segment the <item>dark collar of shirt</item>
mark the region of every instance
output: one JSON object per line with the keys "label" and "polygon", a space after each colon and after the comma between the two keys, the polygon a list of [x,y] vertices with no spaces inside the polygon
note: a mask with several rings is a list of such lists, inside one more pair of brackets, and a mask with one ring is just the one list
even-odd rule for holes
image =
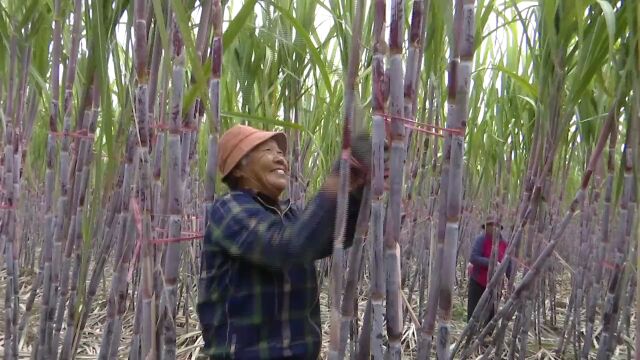
{"label": "dark collar of shirt", "polygon": [[237,189],[232,192],[241,192],[249,194],[257,200],[260,204],[269,209],[277,211],[281,215],[287,212],[291,206],[291,203],[289,199],[280,201],[273,198],[261,192],[256,191],[252,189],[245,188]]}

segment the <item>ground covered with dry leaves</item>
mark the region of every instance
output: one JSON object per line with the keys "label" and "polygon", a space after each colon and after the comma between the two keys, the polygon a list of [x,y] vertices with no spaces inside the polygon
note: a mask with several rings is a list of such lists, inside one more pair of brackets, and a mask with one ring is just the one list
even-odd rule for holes
{"label": "ground covered with dry leaves", "polygon": [[[540,339],[532,330],[529,336],[528,359],[556,359],[553,352],[558,342],[564,320],[564,311],[568,300],[570,288],[568,276],[563,276],[558,282],[560,291],[557,304],[560,312],[557,318],[558,327],[554,327],[544,324],[540,327]],[[109,283],[102,283],[97,295],[81,341],[76,359],[95,359],[98,353],[104,324],[106,323],[106,308]],[[178,358],[185,360],[195,359],[203,343],[198,328],[198,319],[194,309],[190,306],[190,311],[185,311],[182,301],[177,320],[178,335],[177,340]],[[453,310],[452,334],[456,340],[466,326],[466,280],[461,279],[456,288]],[[20,345],[20,359],[30,359],[32,346],[37,340],[37,334],[40,300],[39,295],[35,301],[30,323]],[[416,358],[417,334],[416,324],[409,317],[405,327],[403,338],[404,358]],[[123,322],[124,325],[119,355],[119,359],[126,359],[133,328],[134,312],[129,301],[129,309]],[[328,344],[329,319],[327,287],[325,282],[320,298],[321,303],[323,328],[323,360]],[[21,300],[20,317],[24,312],[26,302],[35,273],[25,273],[20,277]],[[633,358],[633,354],[627,354],[627,346],[618,346],[615,359],[626,359]],[[0,332],[0,350],[3,349],[4,312],[0,312],[1,325]],[[3,300],[6,275],[3,270],[0,274],[0,289]],[[359,301],[360,315],[366,306],[366,294],[361,294]],[[570,345],[564,358],[571,359],[575,358]],[[418,306],[416,296],[411,300],[415,310]],[[629,342],[633,339],[623,339],[623,342]],[[508,339],[511,334],[507,332]]]}

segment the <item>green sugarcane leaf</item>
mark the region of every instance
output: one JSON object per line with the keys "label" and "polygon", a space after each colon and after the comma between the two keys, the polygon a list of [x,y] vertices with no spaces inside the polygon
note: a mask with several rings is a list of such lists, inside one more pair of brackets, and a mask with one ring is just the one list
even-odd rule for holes
{"label": "green sugarcane leaf", "polygon": [[223,35],[223,48],[230,47],[234,42],[245,26],[250,17],[254,12],[255,5],[257,2],[257,0],[250,0],[245,2],[240,10],[233,19],[232,19]]}
{"label": "green sugarcane leaf", "polygon": [[531,105],[534,110],[534,112],[537,108],[535,101],[535,100],[529,97],[522,95],[517,95],[517,97],[522,99]]}
{"label": "green sugarcane leaf", "polygon": [[298,124],[288,121],[260,116],[243,113],[237,112],[222,111],[220,115],[224,116],[239,119],[258,122],[271,125],[280,126],[287,128],[305,131],[304,127]]}
{"label": "green sugarcane leaf", "polygon": [[610,3],[602,0],[596,0],[602,9],[606,24],[609,37],[609,46],[610,52],[613,52],[614,45],[615,39],[616,20],[613,8]]}
{"label": "green sugarcane leaf", "polygon": [[157,29],[155,30],[159,32],[160,36],[162,45],[164,49],[168,52],[170,48],[169,47],[169,36],[165,22],[165,18],[162,11],[162,6],[160,2],[162,0],[152,0],[152,7],[154,12]]}
{"label": "green sugarcane leaf", "polygon": [[289,10],[284,8],[275,2],[270,1],[273,7],[289,20],[304,41],[307,45],[307,49],[314,63],[321,75],[323,82],[324,82],[330,97],[334,96],[333,86],[329,76],[327,64],[323,60],[319,53],[315,44],[309,35],[309,33],[302,25],[292,14]]}
{"label": "green sugarcane leaf", "polygon": [[190,88],[185,92],[183,102],[183,109],[190,109],[196,98],[207,98],[207,91],[208,80],[211,70],[210,68],[204,70],[201,62],[201,58],[197,55],[192,33],[189,26],[189,17],[183,4],[177,0],[172,0],[173,9],[176,16],[176,23],[177,23],[184,41],[184,49],[189,60],[189,64],[191,68],[193,76],[195,80]]}
{"label": "green sugarcane leaf", "polygon": [[31,21],[33,17],[39,18],[41,11],[38,10],[41,9],[41,3],[37,0],[32,0],[26,5],[23,16],[18,22],[17,29],[24,30],[29,23],[31,23],[33,27],[35,25],[42,25],[38,22]]}
{"label": "green sugarcane leaf", "polygon": [[40,73],[33,67],[29,68],[29,73],[32,79],[33,80],[34,80],[37,85],[40,92],[45,92],[47,88],[47,85],[45,79],[43,79]]}
{"label": "green sugarcane leaf", "polygon": [[528,94],[531,98],[537,99],[538,96],[536,88],[526,79],[524,77],[519,75],[513,71],[508,69],[500,64],[496,64],[495,67],[498,70],[508,75],[520,85]]}

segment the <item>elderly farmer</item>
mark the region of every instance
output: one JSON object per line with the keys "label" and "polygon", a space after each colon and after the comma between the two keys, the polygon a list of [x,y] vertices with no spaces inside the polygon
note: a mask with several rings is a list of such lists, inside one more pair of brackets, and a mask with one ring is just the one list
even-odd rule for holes
{"label": "elderly farmer", "polygon": [[[488,281],[489,264],[492,250],[493,240],[493,236],[499,236],[497,260],[500,262],[504,261],[507,242],[502,238],[500,230],[503,228],[498,222],[496,217],[488,217],[482,226],[484,232],[476,237],[473,243],[470,259],[471,268],[468,289],[467,321],[469,321],[478,303],[480,298],[486,289]],[[486,322],[487,323],[494,317],[495,310],[492,304]],[[507,277],[511,276],[511,263],[507,263]]]}
{"label": "elderly farmer", "polygon": [[[335,220],[338,174],[336,165],[317,195],[302,212],[294,209],[290,203],[278,200],[289,182],[289,168],[286,159],[287,140],[284,133],[262,131],[248,126],[236,125],[220,138],[218,162],[220,174],[230,189],[230,193],[216,201],[211,212],[207,214],[207,226],[204,240],[197,309],[204,339],[204,355],[216,359],[318,359],[321,343],[321,333],[319,296],[314,261],[331,255]],[[353,146],[348,213],[344,246],[350,246],[353,239],[363,187],[369,171],[371,144],[367,134],[355,138]]]}

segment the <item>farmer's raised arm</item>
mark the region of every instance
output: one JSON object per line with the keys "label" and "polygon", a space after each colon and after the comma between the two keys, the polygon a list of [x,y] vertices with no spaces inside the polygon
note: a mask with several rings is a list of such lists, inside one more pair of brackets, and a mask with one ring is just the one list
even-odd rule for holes
{"label": "farmer's raised arm", "polygon": [[[351,192],[349,196],[347,215],[347,220],[344,239],[344,249],[349,248],[353,243],[362,200],[363,192],[362,187]],[[329,241],[327,242],[325,247],[319,255],[314,259],[318,260],[330,256],[333,251],[333,229],[329,235]],[[335,219],[332,226],[335,227]]]}
{"label": "farmer's raised arm", "polygon": [[[205,246],[214,249],[222,249],[232,256],[254,263],[274,268],[280,268],[291,263],[308,263],[331,252],[336,215],[335,211],[336,201],[333,189],[322,189],[297,219],[289,223],[282,222],[279,217],[275,217],[256,202],[241,203],[230,198],[215,206],[205,233]],[[358,213],[359,203],[356,196],[351,196],[352,203],[349,207],[348,222],[345,245],[349,245],[352,240]]]}

